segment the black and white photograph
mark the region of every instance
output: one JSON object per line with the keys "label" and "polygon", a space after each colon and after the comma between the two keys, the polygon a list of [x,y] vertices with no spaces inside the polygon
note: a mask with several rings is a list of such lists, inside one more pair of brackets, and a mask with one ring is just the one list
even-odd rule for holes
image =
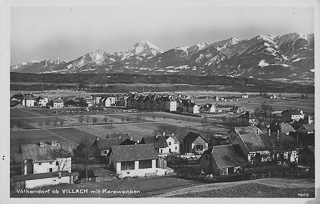
{"label": "black and white photograph", "polygon": [[111,198],[150,198],[146,202],[160,201],[173,202],[218,202],[220,198],[227,203],[235,202],[234,198],[249,199],[245,202],[262,202],[264,198],[289,199],[291,203],[317,203],[319,194],[315,148],[319,148],[319,138],[315,137],[315,125],[318,121],[316,98],[317,87],[315,69],[319,64],[319,16],[320,2],[316,0],[294,1],[283,0],[275,1],[180,0],[60,1],[47,0],[41,1],[5,0],[0,2],[1,12],[1,76],[4,93],[4,105],[1,109],[1,179],[1,203],[22,203],[31,199],[36,202],[40,198],[60,199],[65,198],[103,198],[102,203]]}

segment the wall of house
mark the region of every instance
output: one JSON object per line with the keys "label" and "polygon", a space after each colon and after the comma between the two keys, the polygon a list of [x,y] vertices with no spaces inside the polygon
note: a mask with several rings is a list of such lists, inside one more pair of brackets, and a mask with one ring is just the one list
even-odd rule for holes
{"label": "wall of house", "polygon": [[[40,166],[40,162],[34,162],[33,165],[33,174],[46,173],[50,172],[49,169],[52,168],[52,172],[56,172],[59,171],[59,167],[60,167],[60,171],[68,171],[70,174],[71,172],[71,157],[69,158],[58,158],[57,160],[51,161],[42,161]],[[56,163],[58,160],[58,166]]]}
{"label": "wall of house", "polygon": [[168,152],[169,154],[171,149],[171,153],[180,153],[179,144],[180,143],[175,144],[175,140],[171,137],[170,137],[166,140],[168,145],[167,150],[168,148]]}
{"label": "wall of house", "polygon": [[25,183],[27,189],[39,187],[43,186],[52,185],[56,185],[62,183],[66,184],[70,184],[70,176],[66,176],[64,177],[60,177],[62,178],[57,177],[47,178],[31,180],[27,180]]}
{"label": "wall of house", "polygon": [[[143,169],[139,169],[139,161],[135,161],[135,169],[131,170],[125,170],[121,171],[121,164],[119,161],[116,165],[116,173],[122,176],[129,177],[144,177],[147,175],[145,174],[150,174],[159,172],[159,171],[156,167],[156,159],[152,160],[152,168]],[[160,173],[156,174],[159,175],[159,174]]]}
{"label": "wall of house", "polygon": [[203,146],[203,150],[207,150],[208,148],[208,143],[199,136],[195,141],[194,139],[194,143],[193,141],[191,148],[193,149],[196,145],[202,145]]}
{"label": "wall of house", "polygon": [[22,167],[23,169],[23,175],[32,174],[33,174],[33,165],[32,160],[25,160],[21,163],[23,163]]}

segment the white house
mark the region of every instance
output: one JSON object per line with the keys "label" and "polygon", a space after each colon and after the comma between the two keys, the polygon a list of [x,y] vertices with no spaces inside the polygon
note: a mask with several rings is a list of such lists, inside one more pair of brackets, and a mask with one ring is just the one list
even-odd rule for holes
{"label": "white house", "polygon": [[41,142],[38,144],[21,144],[22,162],[22,169],[23,175],[44,173],[64,171],[71,173],[71,163],[72,149],[70,144],[66,143],[60,143],[53,141],[50,143]]}
{"label": "white house", "polygon": [[249,98],[248,94],[243,94],[242,93],[241,98]]}
{"label": "white house", "polygon": [[109,159],[109,165],[121,178],[126,177],[141,177],[161,175],[165,174],[165,170],[156,167],[156,162],[158,158],[158,154],[152,144],[138,144],[136,145],[124,145],[112,146],[107,156]]}
{"label": "white house", "polygon": [[104,99],[103,100],[103,105],[106,107],[110,107],[115,105],[116,103],[116,97],[108,97]]}
{"label": "white house", "polygon": [[165,101],[165,110],[170,111],[170,112],[173,111],[177,111],[177,101],[173,100],[169,100],[171,101]]}
{"label": "white house", "polygon": [[28,96],[26,98],[25,96],[22,100],[22,105],[28,107],[34,107],[35,101],[36,100],[32,97]]}
{"label": "white house", "polygon": [[58,98],[59,99],[53,99],[52,107],[55,108],[63,108],[64,107],[64,103],[62,99]]}
{"label": "white house", "polygon": [[199,111],[205,113],[212,113],[216,112],[217,109],[215,104],[205,104],[199,107]]}
{"label": "white house", "polygon": [[171,153],[180,153],[180,143],[177,138],[173,135],[168,135],[170,136],[165,136],[166,138],[166,140],[168,147],[167,146],[168,151],[166,152]]}
{"label": "white house", "polygon": [[43,107],[45,107],[46,106],[48,102],[48,98],[45,98],[39,97],[38,102],[38,106]]}

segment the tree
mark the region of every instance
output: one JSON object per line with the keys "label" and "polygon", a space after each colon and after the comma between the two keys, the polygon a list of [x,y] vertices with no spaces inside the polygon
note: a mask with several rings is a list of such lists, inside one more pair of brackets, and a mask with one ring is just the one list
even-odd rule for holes
{"label": "tree", "polygon": [[113,119],[110,119],[110,123],[112,127]]}
{"label": "tree", "polygon": [[82,115],[78,116],[78,121],[82,127],[84,121],[84,117],[85,116]]}
{"label": "tree", "polygon": [[136,120],[139,124],[142,119],[142,116],[139,114],[136,115]]}
{"label": "tree", "polygon": [[98,120],[97,117],[93,117],[92,120],[93,126],[96,122],[97,123]]}
{"label": "tree", "polygon": [[87,117],[85,119],[88,126],[90,119],[90,117],[89,116],[85,116]]}
{"label": "tree", "polygon": [[54,123],[55,128],[57,128],[59,120],[59,119],[60,118],[56,117],[55,116]]}
{"label": "tree", "polygon": [[45,124],[48,128],[48,130],[51,122],[50,118],[48,118],[45,120]]}
{"label": "tree", "polygon": [[42,120],[38,122],[38,124],[41,128],[42,130],[43,125],[43,121]]}
{"label": "tree", "polygon": [[152,115],[153,120],[155,120],[156,116],[154,115]]}
{"label": "tree", "polygon": [[10,126],[11,132],[12,130],[15,125],[14,121],[10,121]]}
{"label": "tree", "polygon": [[106,115],[103,119],[105,123],[105,127],[108,121],[108,117]]}
{"label": "tree", "polygon": [[126,119],[127,122],[131,122],[129,121],[131,120],[129,116],[127,116]]}
{"label": "tree", "polygon": [[23,122],[20,120],[19,119],[16,123],[16,125],[19,129],[19,132],[20,130],[23,126]]}
{"label": "tree", "polygon": [[123,123],[125,119],[122,115],[121,120],[122,124]]}
{"label": "tree", "polygon": [[164,122],[166,120],[166,116],[165,115],[163,116]]}
{"label": "tree", "polygon": [[203,117],[201,122],[204,127],[208,124],[208,117],[206,115]]}
{"label": "tree", "polygon": [[78,158],[84,166],[86,177],[87,179],[88,177],[88,173],[87,168],[88,170],[88,165],[90,161],[93,156],[93,149],[89,146],[83,145],[85,144],[80,144],[74,151],[74,156],[77,160]]}
{"label": "tree", "polygon": [[60,127],[63,127],[64,125],[64,120],[62,119],[60,119],[59,123]]}

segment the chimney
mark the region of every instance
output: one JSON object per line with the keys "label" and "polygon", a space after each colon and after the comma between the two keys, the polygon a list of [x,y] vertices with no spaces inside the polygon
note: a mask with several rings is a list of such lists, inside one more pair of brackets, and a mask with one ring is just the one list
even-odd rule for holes
{"label": "chimney", "polygon": [[134,138],[130,137],[130,141],[134,140],[132,139]]}
{"label": "chimney", "polygon": [[279,138],[279,130],[277,130],[276,137],[278,140]]}
{"label": "chimney", "polygon": [[99,138],[98,136],[96,140],[99,140]]}
{"label": "chimney", "polygon": [[138,139],[136,143],[138,144],[140,141]]}
{"label": "chimney", "polygon": [[172,133],[172,136],[174,136],[174,133]]}
{"label": "chimney", "polygon": [[163,136],[167,135],[165,134],[167,133],[163,132]]}
{"label": "chimney", "polygon": [[117,138],[120,140],[123,138],[120,136]]}
{"label": "chimney", "polygon": [[314,123],[314,116],[308,116],[308,124],[310,124]]}
{"label": "chimney", "polygon": [[156,135],[155,138],[158,138],[158,135]]}

